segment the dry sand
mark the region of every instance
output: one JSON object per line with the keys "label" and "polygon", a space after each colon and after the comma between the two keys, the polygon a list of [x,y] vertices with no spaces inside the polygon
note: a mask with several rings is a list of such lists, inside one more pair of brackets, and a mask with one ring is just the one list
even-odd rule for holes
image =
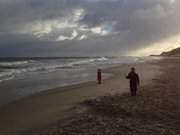
{"label": "dry sand", "polygon": [[74,110],[77,111],[77,109],[72,108],[79,103],[89,99],[94,99],[100,96],[111,95],[118,93],[120,94],[125,92],[129,92],[128,86],[128,82],[125,78],[125,76],[129,70],[131,66],[135,66],[141,78],[141,85],[143,86],[152,84],[152,80],[161,74],[161,68],[160,64],[151,62],[152,63],[143,63],[131,65],[123,65],[109,69],[105,70],[104,72],[113,74],[113,76],[103,81],[103,84],[101,85],[96,84],[96,82],[90,82],[77,85],[49,90],[27,97],[11,103],[7,105],[0,108],[0,135],[19,135],[28,133],[30,131],[34,131],[45,128],[54,123],[62,119],[68,118],[74,114]]}
{"label": "dry sand", "polygon": [[152,83],[145,86],[141,86],[141,90],[138,92],[138,96],[132,97],[128,94],[119,94],[97,97],[99,98],[84,101],[79,105],[79,109],[81,108],[85,108],[83,112],[79,112],[75,113],[73,117],[68,118],[64,121],[60,121],[46,129],[45,129],[30,135],[179,135],[180,133],[180,82],[179,78],[180,74],[180,59],[167,59],[158,64],[163,68],[161,68],[162,74],[153,79]]}

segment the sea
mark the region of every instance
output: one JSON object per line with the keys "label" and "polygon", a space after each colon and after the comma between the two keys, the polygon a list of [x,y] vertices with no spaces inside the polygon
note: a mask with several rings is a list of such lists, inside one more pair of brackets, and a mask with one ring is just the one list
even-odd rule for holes
{"label": "sea", "polygon": [[[0,106],[7,104],[16,100],[39,92],[58,87],[68,86],[70,85],[77,84],[90,81],[96,81],[96,72],[98,68],[104,69],[112,67],[117,65],[124,64],[143,62],[155,60],[160,59],[156,57],[131,57],[123,56],[121,57],[16,57],[0,58]],[[103,74],[104,79],[112,75],[109,74]]]}

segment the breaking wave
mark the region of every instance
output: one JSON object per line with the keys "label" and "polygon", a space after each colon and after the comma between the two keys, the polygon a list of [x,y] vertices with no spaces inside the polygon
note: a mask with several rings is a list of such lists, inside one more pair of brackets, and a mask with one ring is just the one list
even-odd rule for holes
{"label": "breaking wave", "polygon": [[95,58],[79,59],[75,59],[69,62],[64,62],[64,63],[60,61],[56,61],[50,62],[53,60],[34,60],[20,61],[4,62],[0,62],[0,82],[13,79],[20,75],[27,73],[30,73],[35,72],[33,73],[40,72],[51,72],[62,69],[71,69],[76,68],[94,63],[96,63],[106,61],[109,59],[105,57],[98,57],[100,58]]}
{"label": "breaking wave", "polygon": [[21,61],[7,62],[0,62],[0,66],[18,66],[22,65],[27,64],[30,62],[32,62],[32,60],[27,60],[29,61]]}

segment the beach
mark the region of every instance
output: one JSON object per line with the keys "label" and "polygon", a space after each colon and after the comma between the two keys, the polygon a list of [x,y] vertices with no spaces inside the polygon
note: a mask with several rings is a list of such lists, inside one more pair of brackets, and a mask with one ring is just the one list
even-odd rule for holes
{"label": "beach", "polygon": [[129,91],[128,80],[125,79],[126,74],[127,74],[132,66],[136,67],[137,71],[141,78],[141,89],[144,89],[154,85],[154,80],[158,79],[163,73],[164,69],[173,64],[177,64],[178,63],[170,60],[166,62],[151,62],[132,64],[125,64],[104,70],[103,72],[112,74],[112,76],[107,79],[103,80],[102,86],[97,84],[97,83],[93,81],[79,84],[70,86],[62,87],[51,90],[43,91],[33,95],[20,99],[1,107],[0,110],[0,134],[5,135],[14,135],[29,134],[32,132],[39,132],[44,130],[42,129],[48,129],[51,125],[56,124],[59,120],[67,119],[72,116],[78,112],[79,113],[83,112],[83,109],[75,106],[79,106],[79,104],[87,100],[96,100],[98,97],[116,95],[130,92]]}
{"label": "beach", "polygon": [[0,135],[180,135],[180,28],[180,0],[0,0],[0,91]]}

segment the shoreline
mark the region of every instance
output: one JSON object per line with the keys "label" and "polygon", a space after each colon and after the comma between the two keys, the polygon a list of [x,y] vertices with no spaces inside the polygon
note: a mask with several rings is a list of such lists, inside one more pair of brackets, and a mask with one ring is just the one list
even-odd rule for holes
{"label": "shoreline", "polygon": [[79,104],[78,109],[82,109],[81,113],[77,111],[72,117],[62,120],[61,120],[54,124],[42,129],[41,130],[27,133],[26,135],[52,135],[56,134],[59,135],[63,134],[74,135],[90,135],[94,134],[113,135],[117,134],[118,135],[176,135],[180,135],[180,118],[179,120],[180,112],[180,90],[179,92],[180,85],[180,81],[178,78],[180,75],[180,59],[167,59],[160,62],[162,74],[153,79],[152,83],[145,86],[141,86],[142,90],[139,91],[137,96],[133,97],[126,93],[122,94],[118,94],[105,96],[101,96],[95,99],[85,100]]}
{"label": "shoreline", "polygon": [[[50,73],[50,76],[45,76],[45,78],[52,78],[45,81],[48,83],[45,83],[43,79],[41,82],[41,78],[34,79],[36,80],[34,81],[30,79],[29,80],[24,78],[23,80],[17,78],[17,80],[10,80],[2,82],[1,81],[0,87],[1,85],[0,89],[4,91],[3,92],[0,97],[1,98],[0,103],[0,107],[4,106],[21,99],[24,98],[40,93],[44,91],[50,90],[58,88],[62,88],[71,86],[75,86],[83,83],[94,82],[96,81],[96,70],[94,67],[95,71],[92,72],[88,72],[88,69],[86,73],[84,72],[80,74],[89,74],[89,78],[88,76],[83,79],[83,78],[79,76],[80,79],[73,79],[73,80],[69,78],[69,81],[65,79],[61,79],[61,78],[56,76],[56,74],[51,75]],[[109,69],[116,67],[122,67],[123,65],[128,66],[126,65],[137,63],[141,63],[153,61],[158,61],[158,58],[149,57],[147,58],[138,58],[139,60],[135,62],[135,61],[131,63],[117,63],[110,66],[111,65],[102,66],[102,70],[106,71]],[[111,76],[112,76],[111,72],[109,73],[104,72],[104,75],[103,75],[105,79],[110,77]],[[77,74],[79,73],[74,73]],[[69,77],[64,77],[67,78]]]}
{"label": "shoreline", "polygon": [[69,109],[80,102],[89,99],[96,98],[100,96],[111,95],[117,93],[123,93],[128,92],[128,82],[125,78],[125,74],[129,71],[129,69],[132,65],[136,67],[140,75],[143,80],[141,85],[146,85],[150,83],[155,76],[160,74],[160,68],[158,64],[151,62],[143,63],[130,64],[122,65],[107,69],[104,70],[105,73],[112,73],[112,76],[104,80],[102,85],[97,85],[95,81],[80,84],[69,86],[58,88],[51,90],[44,91],[24,98],[8,104],[0,108],[0,113],[1,121],[0,123],[1,127],[0,132],[6,135],[15,135],[24,132],[42,128],[50,124],[55,122],[60,119],[67,117],[72,113]]}

